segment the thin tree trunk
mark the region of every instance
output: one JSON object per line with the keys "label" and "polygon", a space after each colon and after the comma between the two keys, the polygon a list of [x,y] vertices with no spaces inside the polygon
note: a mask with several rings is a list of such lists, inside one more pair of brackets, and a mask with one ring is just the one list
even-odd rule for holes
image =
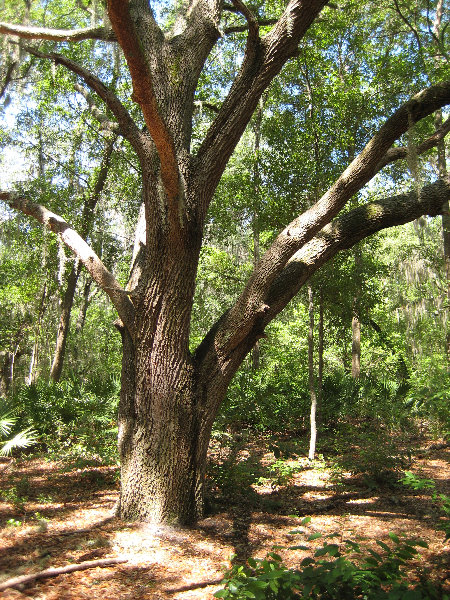
{"label": "thin tree trunk", "polygon": [[[64,362],[67,339],[69,333],[71,312],[78,280],[81,270],[81,264],[74,264],[68,277],[66,290],[64,294],[57,335],[56,346],[50,374],[51,379],[55,382],[59,381],[61,376]],[[92,194],[85,200],[83,208],[82,228],[81,233],[84,238],[88,235],[92,226],[95,208],[105,185],[114,144],[116,137],[111,137],[106,144],[101,166]]]}
{"label": "thin tree trunk", "polygon": [[70,324],[70,317],[76,288],[81,266],[77,261],[72,267],[68,277],[66,290],[64,295],[57,336],[56,347],[50,373],[50,377],[55,382],[59,382],[62,372],[64,361],[66,345]]}
{"label": "thin tree trunk", "polygon": [[316,420],[320,423],[320,416],[322,408],[323,394],[323,372],[324,360],[323,356],[324,352],[324,316],[323,295],[323,291],[321,288],[319,298],[319,316],[318,339],[318,374],[317,397],[317,415]]}
{"label": "thin tree trunk", "polygon": [[9,351],[5,351],[0,354],[0,358],[2,359],[0,370],[0,396],[6,396],[10,390],[12,379],[13,373],[14,353]]}
{"label": "thin tree trunk", "polygon": [[47,284],[45,283],[43,287],[39,308],[37,321],[35,331],[35,338],[31,355],[28,377],[26,379],[26,384],[31,385],[36,381],[36,367],[38,362],[39,346],[39,337],[42,319],[44,315],[46,308],[45,302],[47,294]]}
{"label": "thin tree trunk", "polygon": [[360,344],[361,328],[359,317],[357,310],[357,299],[355,296],[354,301],[354,313],[352,319],[352,368],[351,373],[354,380],[360,376],[360,370],[361,348]]}
{"label": "thin tree trunk", "polygon": [[81,332],[84,326],[89,305],[90,301],[90,292],[92,283],[92,279],[89,277],[86,281],[83,288],[83,297],[81,306],[79,314],[76,325],[76,329],[78,333]]}
{"label": "thin tree trunk", "polygon": [[311,286],[309,284],[308,289],[309,311],[308,349],[308,378],[311,403],[310,416],[310,443],[308,456],[309,460],[314,460],[316,447],[317,429],[316,419],[317,403],[317,399],[315,387],[314,366],[314,294]]}
{"label": "thin tree trunk", "polygon": [[355,379],[359,378],[360,374],[361,350],[361,330],[360,313],[361,279],[361,264],[362,260],[360,247],[356,246],[354,254],[355,258],[356,283],[357,289],[353,302],[352,331],[352,369],[351,373],[353,378]]}
{"label": "thin tree trunk", "polygon": [[[253,262],[254,266],[259,262],[260,256],[260,209],[261,178],[259,158],[261,134],[261,127],[263,108],[263,98],[260,98],[255,116],[254,134],[255,132],[254,151],[253,188],[254,196],[254,202],[252,223],[253,245]],[[259,341],[257,341],[252,352],[252,364],[255,371],[259,369],[260,365],[260,348]]]}

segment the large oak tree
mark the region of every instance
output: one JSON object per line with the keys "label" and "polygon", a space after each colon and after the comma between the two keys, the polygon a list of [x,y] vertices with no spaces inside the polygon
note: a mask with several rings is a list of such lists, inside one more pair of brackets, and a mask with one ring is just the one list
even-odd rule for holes
{"label": "large oak tree", "polygon": [[[373,202],[338,216],[349,200],[389,163],[405,157],[407,149],[392,145],[415,124],[450,102],[450,81],[438,81],[414,95],[389,116],[338,179],[314,205],[286,226],[258,261],[251,276],[235,303],[217,322],[192,354],[189,350],[189,334],[198,261],[208,208],[227,164],[266,89],[289,60],[297,55],[299,44],[326,5],[328,0],[290,0],[264,36],[256,15],[239,0],[228,6],[221,0],[196,0],[179,3],[172,27],[162,31],[147,0],[108,0],[103,24],[71,30],[50,29],[26,24],[0,23],[0,33],[21,39],[22,51],[66,68],[103,101],[109,114],[108,119],[97,110],[99,120],[129,141],[141,166],[145,224],[137,244],[127,288],[123,288],[83,238],[65,220],[26,195],[3,190],[0,196],[10,207],[31,216],[55,232],[74,253],[115,305],[123,344],[122,384],[119,413],[119,445],[121,464],[120,516],[163,522],[192,523],[202,515],[204,473],[211,428],[230,381],[271,320],[284,308],[309,277],[337,252],[386,227],[402,224],[419,216],[440,214],[450,195],[450,180],[439,180],[415,191]],[[196,91],[204,65],[222,35],[221,16],[226,9],[245,18],[246,45],[242,63],[206,134],[194,153],[191,148]],[[100,77],[65,53],[65,49],[88,39],[120,46],[131,77],[135,107],[132,111]],[[430,137],[423,140],[416,149],[417,155],[437,144],[449,130],[448,120]],[[137,111],[145,123],[145,128],[131,115]],[[45,47],[36,45],[36,40],[47,40]]]}

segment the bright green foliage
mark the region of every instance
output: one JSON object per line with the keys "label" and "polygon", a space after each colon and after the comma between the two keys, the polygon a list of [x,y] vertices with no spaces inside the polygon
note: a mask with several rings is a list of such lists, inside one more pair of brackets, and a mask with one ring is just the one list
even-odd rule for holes
{"label": "bright green foliage", "polygon": [[[214,597],[239,600],[250,598],[257,600],[292,600],[296,599],[337,600],[353,600],[359,598],[366,600],[443,600],[449,598],[429,581],[421,581],[413,586],[409,585],[408,563],[419,555],[417,548],[428,546],[423,540],[410,539],[390,533],[391,545],[377,540],[377,549],[362,546],[350,540],[345,540],[340,544],[326,542],[314,552],[314,556],[303,559],[298,569],[288,569],[279,555],[271,551],[264,559],[248,559],[247,565],[236,565],[225,576],[223,589],[215,593]],[[309,539],[317,539],[321,534],[313,534]]]}
{"label": "bright green foliage", "polygon": [[[9,455],[14,449],[24,449],[36,444],[38,440],[37,433],[33,428],[29,427],[16,433],[0,446],[0,455]],[[2,398],[0,398],[0,440],[10,436],[17,421],[17,416],[15,416],[12,407]]]}
{"label": "bright green foliage", "polygon": [[106,383],[94,381],[84,383],[74,380],[66,380],[57,384],[47,383],[41,380],[35,385],[20,388],[12,400],[20,417],[20,424],[33,423],[40,436],[40,440],[49,454],[59,459],[63,458],[68,459],[74,457],[100,460],[108,462],[116,460],[116,441],[117,437],[116,414],[118,400],[119,382],[113,379]]}
{"label": "bright green foliage", "polygon": [[445,517],[443,523],[440,523],[438,527],[444,531],[447,541],[450,537],[450,497],[436,491],[436,485],[434,481],[430,479],[422,479],[410,471],[406,471],[401,481],[404,485],[413,489],[414,490],[428,490],[431,492],[433,501],[439,506]]}

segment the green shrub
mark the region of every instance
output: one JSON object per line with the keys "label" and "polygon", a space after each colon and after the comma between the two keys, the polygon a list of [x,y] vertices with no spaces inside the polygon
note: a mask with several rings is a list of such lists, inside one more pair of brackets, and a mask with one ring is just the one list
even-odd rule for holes
{"label": "green shrub", "polygon": [[116,447],[117,435],[116,415],[119,392],[119,381],[112,379],[106,383],[78,381],[74,378],[54,384],[40,380],[35,385],[24,386],[18,390],[11,401],[18,416],[18,423],[22,426],[35,428],[48,454],[59,459],[81,457],[87,460],[97,457],[111,463],[117,459]]}
{"label": "green shrub", "polygon": [[348,438],[341,438],[342,447],[334,460],[333,469],[335,473],[334,478],[338,483],[342,478],[342,473],[349,472],[354,475],[362,475],[365,483],[370,488],[376,488],[381,485],[396,485],[401,473],[410,463],[411,453],[405,443],[401,432],[393,433],[378,425],[375,431],[368,428],[354,428],[351,437],[352,444],[349,448]]}
{"label": "green shrub", "polygon": [[445,520],[437,526],[437,527],[445,532],[445,540],[450,539],[450,497],[436,491],[436,485],[433,480],[420,478],[410,471],[406,471],[403,478],[400,481],[407,487],[409,487],[415,490],[429,490],[433,501],[440,509],[444,514]]}
{"label": "green shrub", "polygon": [[[350,540],[345,540],[341,545],[325,541],[324,545],[315,551],[314,556],[303,559],[298,569],[288,569],[279,555],[272,551],[263,559],[248,559],[247,565],[236,565],[225,575],[223,588],[213,595],[217,598],[222,598],[230,600],[242,600],[250,598],[257,600],[298,600],[303,599],[328,600],[449,600],[446,595],[429,581],[423,580],[412,586],[408,584],[408,576],[406,570],[408,563],[418,555],[417,547],[428,547],[424,541],[404,537],[400,539],[397,535],[390,533],[390,545],[377,540],[377,549],[365,548]],[[321,534],[312,534],[309,539],[317,539]],[[294,546],[290,549],[306,549],[306,546]],[[333,533],[329,538],[336,537]]]}

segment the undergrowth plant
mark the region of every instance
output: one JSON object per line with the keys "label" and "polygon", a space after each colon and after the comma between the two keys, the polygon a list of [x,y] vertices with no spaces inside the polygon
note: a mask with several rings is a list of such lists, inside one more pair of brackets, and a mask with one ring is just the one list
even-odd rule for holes
{"label": "undergrowth plant", "polygon": [[[32,427],[28,427],[18,432],[7,440],[1,443],[0,448],[0,455],[7,456],[14,450],[19,448],[24,449],[36,443],[37,443],[37,433]],[[14,409],[8,403],[4,398],[0,398],[0,440],[10,436],[18,419],[14,413]]]}
{"label": "undergrowth plant", "polygon": [[446,540],[450,539],[450,497],[445,494],[437,492],[435,483],[433,480],[419,477],[410,471],[406,471],[403,478],[400,480],[405,486],[417,491],[420,490],[425,490],[430,491],[433,502],[437,505],[444,514],[445,520],[436,527],[444,531]]}
{"label": "undergrowth plant", "polygon": [[[354,541],[346,540],[339,544],[327,541],[341,534],[325,535],[323,546],[316,550],[313,557],[304,558],[297,569],[288,569],[280,555],[270,551],[264,559],[249,558],[246,565],[235,565],[225,575],[223,588],[213,595],[217,598],[236,600],[252,599],[259,600],[414,600],[449,600],[449,597],[429,581],[420,578],[414,586],[409,584],[407,571],[408,563],[418,555],[417,547],[428,547],[424,541],[390,533],[390,546],[381,540],[376,540],[377,548],[364,547]],[[309,542],[322,537],[320,533],[309,535]],[[291,546],[290,549],[308,549],[307,545]],[[303,519],[302,524],[308,523],[310,517]]]}

